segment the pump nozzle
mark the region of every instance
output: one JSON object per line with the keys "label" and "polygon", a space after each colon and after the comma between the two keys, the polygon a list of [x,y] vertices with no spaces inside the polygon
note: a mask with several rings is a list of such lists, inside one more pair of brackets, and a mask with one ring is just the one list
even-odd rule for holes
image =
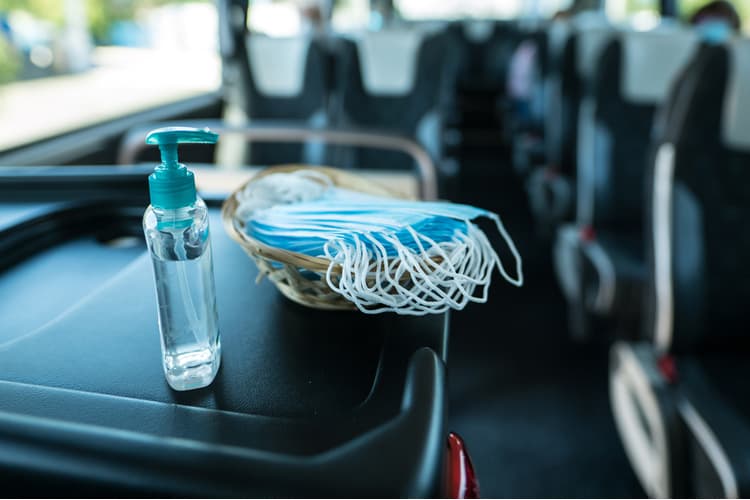
{"label": "pump nozzle", "polygon": [[185,143],[215,143],[219,136],[206,128],[202,129],[187,127],[166,127],[151,131],[146,138],[146,144],[159,146],[162,162],[149,177],[151,204],[156,207],[168,209],[174,209],[188,206],[194,203],[196,198],[194,175],[178,162],[178,144]]}

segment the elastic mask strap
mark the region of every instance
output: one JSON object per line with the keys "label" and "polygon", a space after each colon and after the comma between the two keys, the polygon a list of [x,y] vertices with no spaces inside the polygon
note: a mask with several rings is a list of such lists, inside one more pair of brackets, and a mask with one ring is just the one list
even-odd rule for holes
{"label": "elastic mask strap", "polygon": [[499,216],[496,214],[488,212],[485,216],[494,221],[499,232],[509,249],[515,260],[516,266],[516,278],[513,278],[507,273],[499,256],[495,255],[497,262],[498,269],[503,277],[510,283],[518,287],[523,285],[522,259],[512,239],[506,230]]}

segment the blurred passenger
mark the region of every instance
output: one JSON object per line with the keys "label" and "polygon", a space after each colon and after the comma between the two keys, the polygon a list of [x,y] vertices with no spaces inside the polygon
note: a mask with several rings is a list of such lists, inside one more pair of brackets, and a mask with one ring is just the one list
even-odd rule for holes
{"label": "blurred passenger", "polygon": [[571,16],[571,10],[569,9],[562,9],[557,11],[556,11],[552,17],[552,21],[564,20],[570,18]]}
{"label": "blurred passenger", "polygon": [[709,43],[718,44],[723,43],[740,31],[741,25],[741,21],[737,12],[731,3],[725,0],[715,0],[705,5],[699,9],[691,16],[690,21],[696,28],[703,40]]}
{"label": "blurred passenger", "polygon": [[306,34],[317,35],[325,35],[328,29],[328,20],[325,6],[321,0],[305,0],[299,4],[299,8],[302,21],[302,32]]}
{"label": "blurred passenger", "polygon": [[706,4],[695,12],[690,19],[690,23],[696,26],[700,26],[706,23],[720,22],[725,24],[731,28],[733,32],[739,32],[741,28],[741,20],[739,15],[732,3],[726,0],[715,0]]}
{"label": "blurred passenger", "polygon": [[400,24],[400,19],[398,13],[394,7],[393,2],[388,0],[370,0],[370,14],[368,24],[368,29],[372,31],[378,31]]}
{"label": "blurred passenger", "polygon": [[532,96],[533,78],[537,55],[537,43],[533,40],[524,40],[516,49],[512,55],[509,65],[507,93],[513,104],[516,117],[522,123],[527,121],[529,117],[530,111],[529,107]]}

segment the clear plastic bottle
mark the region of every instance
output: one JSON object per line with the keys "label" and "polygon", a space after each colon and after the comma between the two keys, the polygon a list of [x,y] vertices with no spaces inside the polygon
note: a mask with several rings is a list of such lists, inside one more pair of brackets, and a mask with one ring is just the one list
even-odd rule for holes
{"label": "clear plastic bottle", "polygon": [[158,306],[158,317],[162,348],[164,373],[170,386],[177,390],[188,390],[207,386],[212,382],[220,366],[221,350],[207,210],[204,202],[198,197],[194,205],[176,210],[166,210],[149,206],[143,218],[144,229],[153,264]]}
{"label": "clear plastic bottle", "polygon": [[162,163],[149,178],[151,202],[144,215],[143,229],[152,259],[158,307],[158,319],[165,377],[172,389],[183,391],[205,387],[213,381],[220,367],[221,349],[210,239],[208,211],[204,202],[196,193],[193,174],[177,161],[177,144],[184,142],[215,142],[217,136],[205,130],[176,128],[154,130],[147,138],[147,143],[159,145],[162,153]]}

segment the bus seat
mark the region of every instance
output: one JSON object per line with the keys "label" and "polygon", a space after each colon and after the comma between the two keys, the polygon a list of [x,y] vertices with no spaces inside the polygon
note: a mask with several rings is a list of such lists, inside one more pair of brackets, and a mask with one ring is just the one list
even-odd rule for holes
{"label": "bus seat", "polygon": [[[302,125],[326,125],[328,118],[327,109],[330,90],[330,61],[324,40],[311,36],[273,37],[248,31],[247,20],[249,5],[248,0],[220,0],[217,5],[220,12],[219,34],[222,62],[223,100],[224,104],[223,117],[230,125],[244,126],[248,120],[295,122]],[[269,165],[294,162],[322,163],[324,151],[316,144],[257,144],[247,149],[245,142],[227,138],[220,147],[222,161],[236,165]]]}
{"label": "bus seat", "polygon": [[[353,39],[341,39],[336,49],[336,87],[339,100],[332,115],[337,125],[363,127],[399,132],[418,140],[441,166],[443,157],[442,138],[444,105],[450,93],[458,57],[445,32],[433,32],[417,30],[388,29],[376,32],[365,32]],[[339,152],[335,162],[365,168],[410,168],[409,158],[394,154],[347,148]]]}
{"label": "bus seat", "polygon": [[[552,64],[547,85],[544,132],[547,165],[541,166],[533,171],[527,182],[532,211],[544,232],[548,232],[561,222],[572,218],[575,198],[570,196],[565,206],[560,209],[561,202],[555,196],[556,192],[571,192],[575,189],[576,167],[576,157],[579,123],[579,112],[585,105],[584,97],[587,92],[592,74],[604,44],[613,36],[615,31],[605,18],[596,13],[584,12],[569,21],[554,23],[550,30],[550,51],[559,51],[559,64]],[[554,188],[554,184],[566,185],[566,189]]]}
{"label": "bus seat", "polygon": [[[294,121],[323,126],[327,123],[327,101],[331,86],[327,75],[329,63],[325,48],[321,42],[311,37],[273,37],[257,34],[248,34],[244,45],[239,51],[244,51],[243,84],[241,106],[249,119],[278,120]],[[249,163],[259,165],[267,165],[315,159],[305,158],[303,145],[264,145],[251,146]]]}
{"label": "bus seat", "polygon": [[[642,289],[645,278],[643,219],[645,173],[652,134],[652,125],[657,107],[667,99],[669,89],[694,52],[697,40],[692,32],[666,24],[656,30],[623,32],[609,41],[603,51],[593,80],[591,93],[581,108],[578,149],[577,208],[575,227],[588,229],[582,233],[590,236],[587,241],[565,239],[569,252],[582,252],[581,276],[577,277],[588,296],[579,295],[568,299],[584,301],[574,308],[581,314],[597,316],[606,320],[604,327],[612,326],[621,332],[636,332],[640,326]],[[586,318],[580,318],[579,329],[591,322]],[[586,336],[587,332],[578,331],[579,335]]]}
{"label": "bus seat", "polygon": [[504,122],[506,123],[506,138],[512,145],[512,157],[514,170],[522,176],[526,175],[533,166],[538,166],[544,162],[544,144],[543,135],[545,106],[545,81],[547,77],[549,65],[548,56],[548,33],[546,27],[535,27],[533,31],[524,33],[510,60],[507,79],[508,109]]}
{"label": "bus seat", "polygon": [[[622,441],[637,472],[643,466],[634,450],[653,445],[653,427],[642,421],[635,426],[624,424],[629,414],[650,412],[667,425],[660,467],[672,481],[666,489],[655,489],[647,477],[639,476],[647,491],[666,496],[732,498],[750,496],[750,407],[750,392],[744,378],[750,358],[750,341],[745,322],[747,305],[750,301],[750,234],[746,222],[750,215],[750,198],[748,188],[750,151],[750,42],[744,40],[725,45],[702,44],[672,94],[673,109],[661,115],[664,137],[659,142],[656,156],[647,177],[646,253],[649,278],[646,283],[646,313],[644,317],[644,341],[638,344],[620,343],[613,349],[650,352],[650,358],[642,358],[639,372],[658,371],[673,397],[650,403],[646,394],[655,387],[654,383],[640,383],[643,389],[629,398],[613,399],[613,409]],[[634,378],[612,364],[611,380]]]}
{"label": "bus seat", "polygon": [[507,21],[494,21],[474,19],[455,22],[448,29],[452,37],[461,48],[462,60],[460,75],[461,85],[472,90],[487,90],[498,91],[504,95],[504,84],[507,78],[508,63],[512,52],[518,42],[519,34],[515,24]]}

